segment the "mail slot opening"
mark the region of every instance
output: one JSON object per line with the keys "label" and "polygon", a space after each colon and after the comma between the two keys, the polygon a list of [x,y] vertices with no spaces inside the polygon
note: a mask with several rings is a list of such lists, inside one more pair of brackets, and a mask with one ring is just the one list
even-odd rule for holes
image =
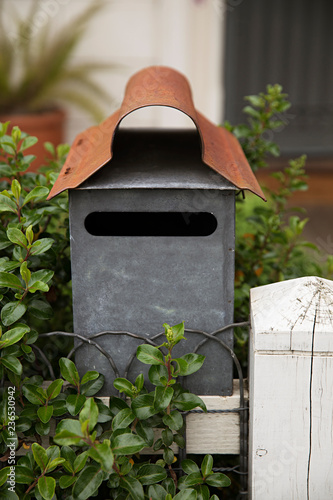
{"label": "mail slot opening", "polygon": [[197,236],[207,236],[213,234],[217,227],[217,219],[212,213],[206,212],[113,212],[93,212],[87,215],[85,219],[85,227],[88,233],[94,236],[156,236],[176,236],[180,237]]}

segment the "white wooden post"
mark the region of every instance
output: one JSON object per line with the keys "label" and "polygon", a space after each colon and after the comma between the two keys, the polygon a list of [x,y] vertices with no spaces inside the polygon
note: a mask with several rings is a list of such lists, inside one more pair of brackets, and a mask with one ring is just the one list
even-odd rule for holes
{"label": "white wooden post", "polygon": [[315,277],[304,277],[251,289],[251,324],[249,394],[250,402],[249,468],[249,491],[251,500],[326,500],[333,498],[333,282]]}

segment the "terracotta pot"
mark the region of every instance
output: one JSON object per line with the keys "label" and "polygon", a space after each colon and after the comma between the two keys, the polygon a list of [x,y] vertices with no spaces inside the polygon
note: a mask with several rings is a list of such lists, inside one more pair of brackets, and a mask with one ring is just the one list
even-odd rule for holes
{"label": "terracotta pot", "polygon": [[43,112],[22,114],[0,115],[0,121],[3,122],[10,121],[9,131],[14,125],[18,126],[22,131],[38,138],[38,143],[30,148],[26,150],[25,154],[34,154],[37,158],[34,160],[29,168],[29,171],[37,171],[39,167],[45,163],[45,157],[50,157],[50,155],[44,148],[44,142],[48,141],[52,143],[56,146],[64,141],[64,126],[66,115],[64,111],[60,109],[56,109]]}

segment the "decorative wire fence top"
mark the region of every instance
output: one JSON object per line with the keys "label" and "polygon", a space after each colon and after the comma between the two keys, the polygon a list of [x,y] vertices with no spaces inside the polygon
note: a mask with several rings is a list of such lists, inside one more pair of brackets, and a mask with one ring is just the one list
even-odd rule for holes
{"label": "decorative wire fence top", "polygon": [[[205,337],[197,345],[194,352],[196,352],[209,340],[215,341],[224,349],[229,353],[235,365],[237,371],[239,382],[239,407],[228,409],[208,409],[207,413],[217,414],[230,413],[235,413],[239,414],[240,430],[240,464],[234,467],[213,469],[216,472],[235,472],[241,476],[241,485],[242,489],[238,494],[243,498],[247,498],[247,492],[248,458],[247,454],[248,438],[248,408],[244,393],[244,379],[241,365],[234,351],[216,335],[231,328],[240,327],[249,327],[250,323],[249,320],[237,323],[232,323],[224,326],[210,333],[201,330],[187,329],[185,327],[185,332],[199,334]],[[101,352],[107,359],[116,377],[120,376],[117,366],[113,358],[96,340],[106,336],[127,336],[142,341],[155,347],[159,345],[156,341],[165,334],[161,332],[149,338],[148,337],[125,331],[104,331],[94,334],[88,338],[76,333],[57,331],[45,333],[40,335],[41,338],[46,337],[58,336],[71,337],[79,341],[77,345],[73,347],[67,357],[71,358],[74,354],[82,345],[87,344],[93,346]],[[33,347],[43,360],[48,369],[53,380],[56,378],[51,364],[41,349],[33,345]],[[127,378],[130,367],[135,357],[135,353],[131,355],[125,370],[125,377]],[[180,461],[186,458],[186,447],[183,449],[179,449],[179,457]],[[205,413],[201,410],[191,410],[183,413],[184,415],[191,413]]]}

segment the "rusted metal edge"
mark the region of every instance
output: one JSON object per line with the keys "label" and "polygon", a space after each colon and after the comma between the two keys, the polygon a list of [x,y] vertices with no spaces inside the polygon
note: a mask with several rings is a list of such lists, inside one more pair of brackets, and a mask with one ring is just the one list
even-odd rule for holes
{"label": "rusted metal edge", "polygon": [[183,112],[192,119],[200,134],[202,146],[202,161],[240,189],[248,190],[265,200],[264,195],[237,139],[228,131],[222,127],[216,126],[194,108],[190,86],[186,78],[179,72],[171,68],[160,66],[153,66],[142,70],[132,76],[127,85],[124,98],[121,107],[101,124],[90,128],[79,134],[74,141],[65,163],[48,197],[50,199],[68,189],[75,189],[112,159],[113,151],[113,141],[116,130],[122,119],[135,110],[149,106],[162,106],[171,107]]}

